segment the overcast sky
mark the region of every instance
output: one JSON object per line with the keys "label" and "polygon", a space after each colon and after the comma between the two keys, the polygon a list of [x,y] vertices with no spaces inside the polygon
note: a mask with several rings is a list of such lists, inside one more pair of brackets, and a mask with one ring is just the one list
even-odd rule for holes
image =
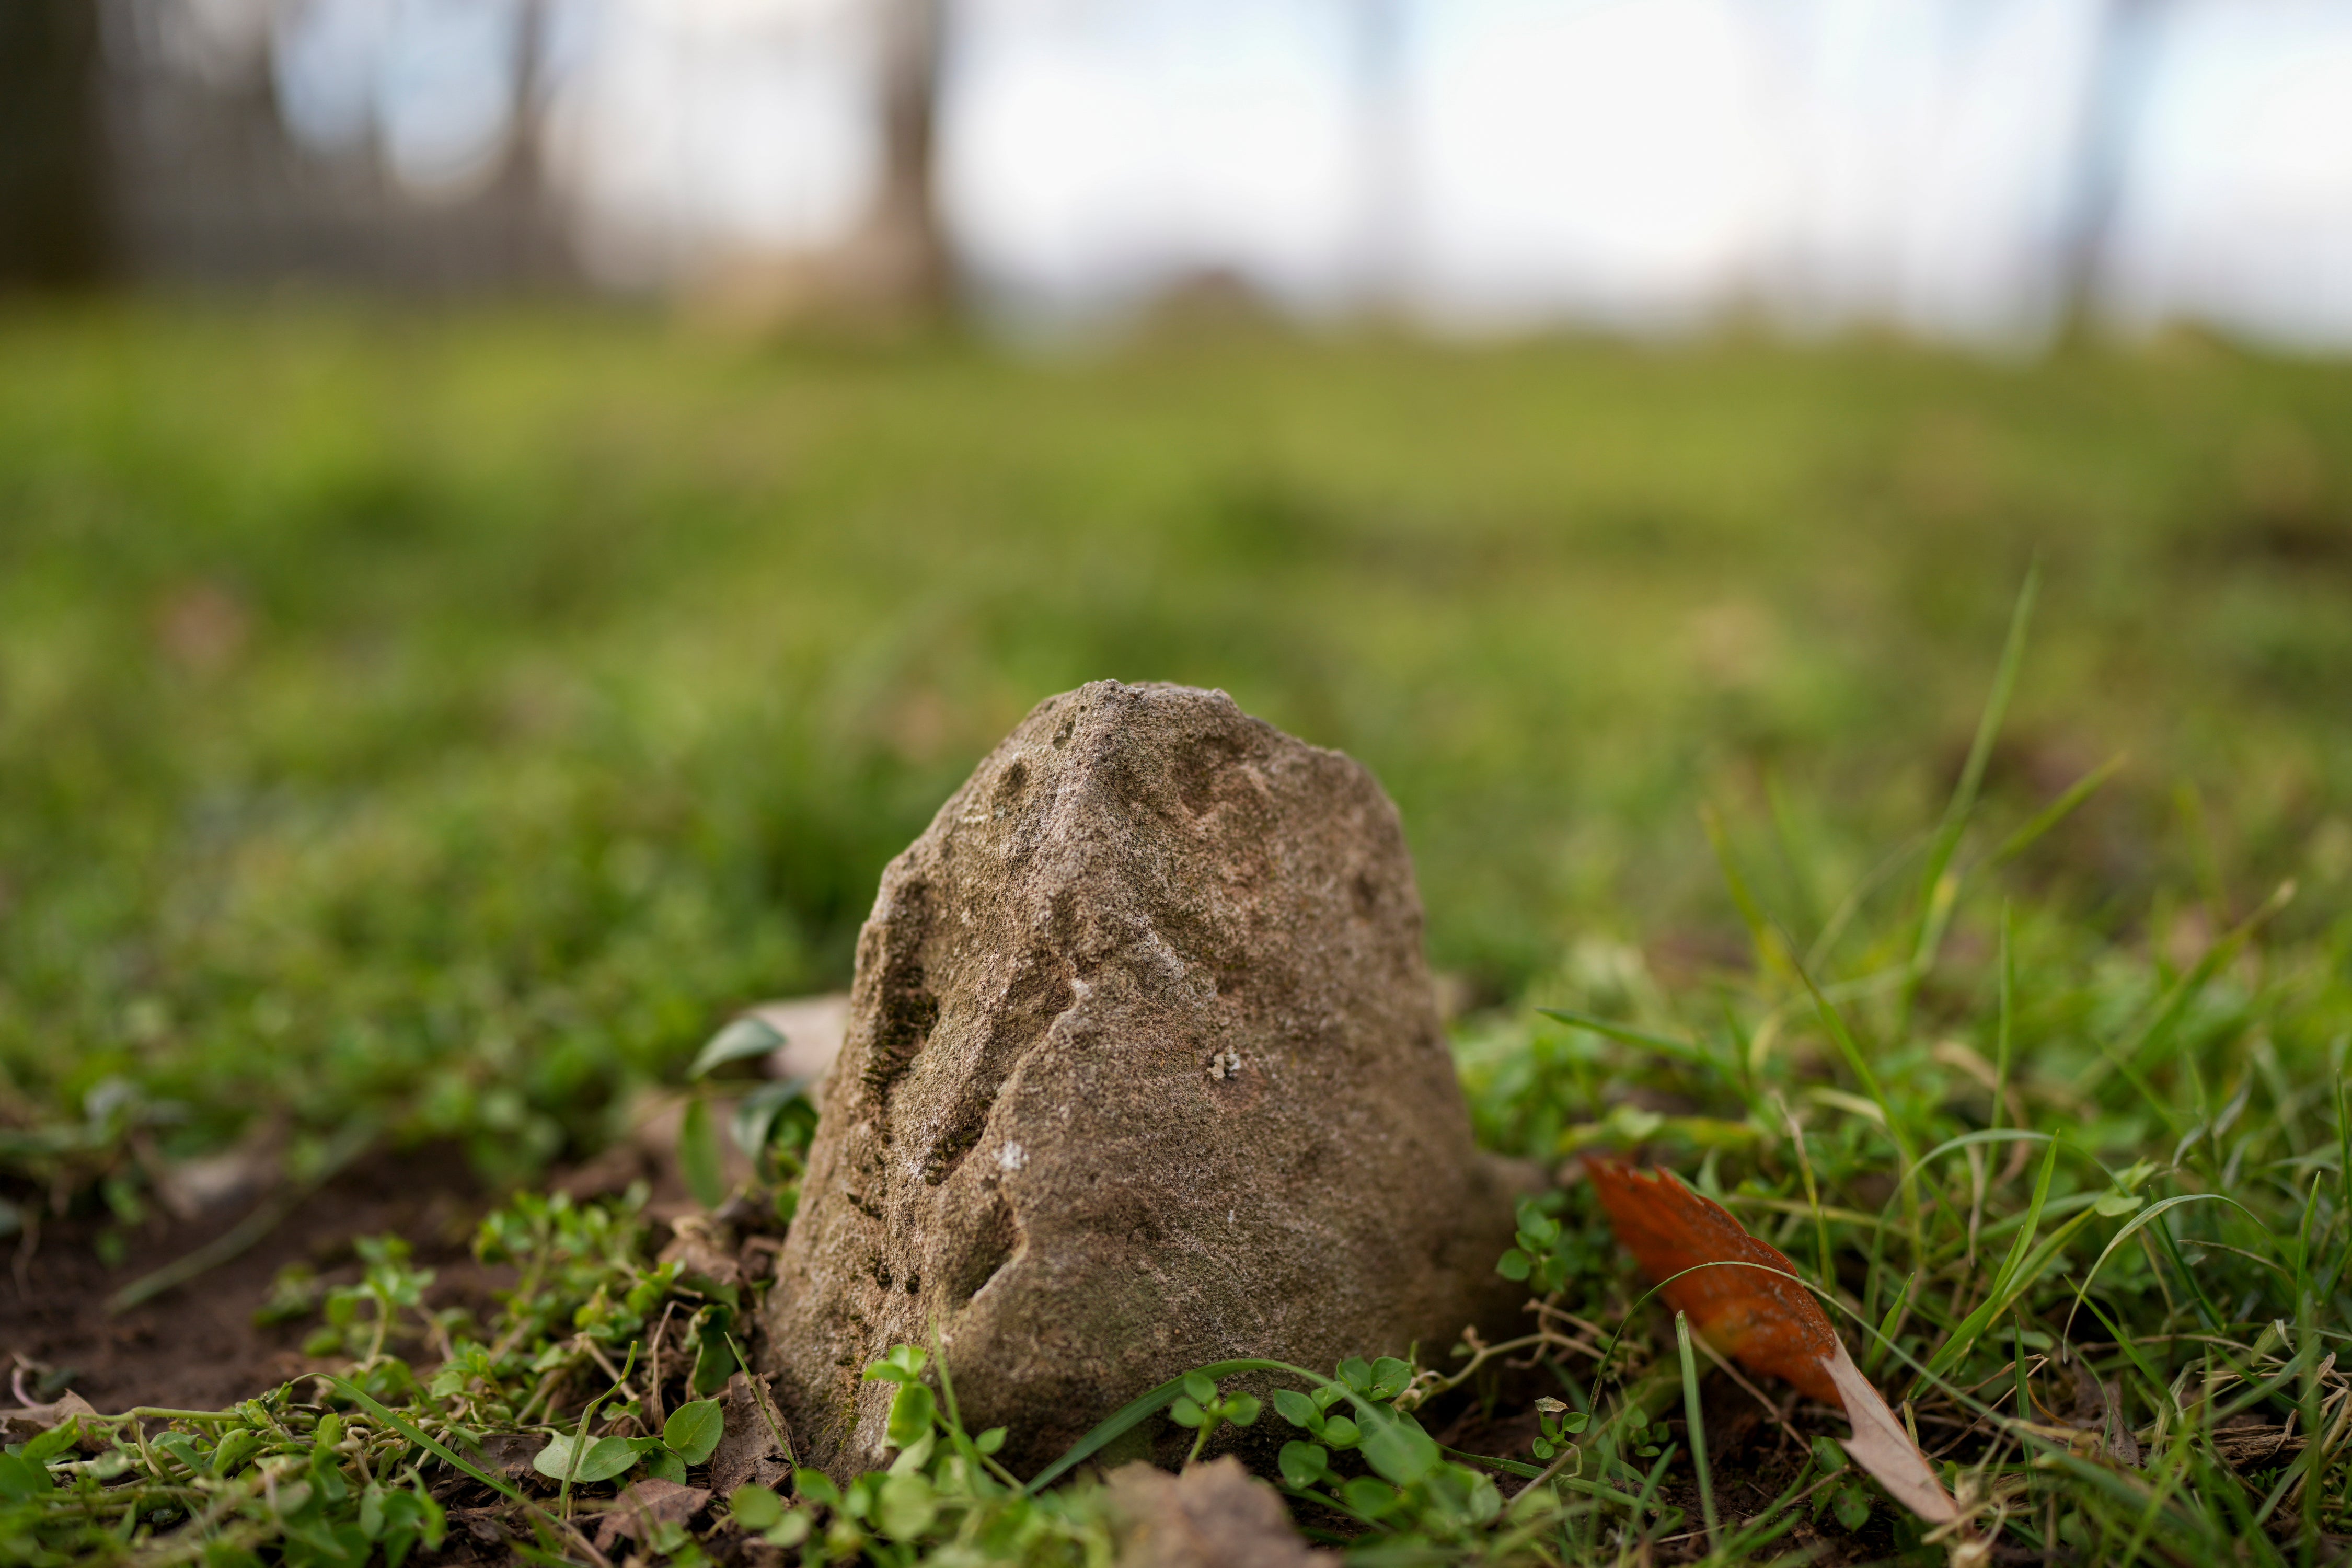
{"label": "overcast sky", "polygon": [[[2285,343],[2352,349],[2352,0],[2161,0],[2147,28],[2103,51],[2111,0],[951,0],[940,197],[965,259],[998,299],[1028,313],[1085,319],[1202,269],[1230,270],[1306,313],[1342,310],[1377,293],[1449,328],[1483,331],[1566,320],[1659,331],[1761,309],[1802,331],[1868,318],[1996,346],[2033,343],[2049,325],[2086,191],[2111,216],[2100,275],[2107,312],[2137,330],[2185,315]],[[550,164],[576,207],[591,263],[617,281],[653,282],[837,239],[862,210],[875,170],[872,9],[866,0],[546,0]],[[305,0],[280,16],[274,51],[279,96],[299,133],[323,147],[369,142],[420,187],[461,187],[513,123],[514,0]]]}

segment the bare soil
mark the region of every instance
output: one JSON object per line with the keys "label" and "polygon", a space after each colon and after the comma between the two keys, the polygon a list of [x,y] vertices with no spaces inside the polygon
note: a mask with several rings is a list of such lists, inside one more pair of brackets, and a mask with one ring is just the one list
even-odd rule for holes
{"label": "bare soil", "polygon": [[35,1239],[23,1237],[0,1270],[0,1387],[11,1390],[6,1403],[44,1401],[68,1387],[105,1412],[143,1405],[215,1410],[310,1371],[332,1369],[300,1354],[300,1342],[317,1320],[264,1327],[254,1321],[281,1267],[305,1263],[331,1284],[358,1279],[354,1238],[394,1232],[413,1243],[417,1262],[439,1271],[429,1299],[436,1307],[462,1303],[486,1312],[494,1290],[512,1271],[478,1265],[467,1251],[476,1221],[490,1203],[454,1150],[426,1149],[367,1158],[326,1184],[247,1250],[200,1277],[116,1316],[105,1305],[114,1292],[221,1236],[246,1216],[249,1202],[183,1224],[157,1216],[132,1235],[121,1264],[109,1268],[95,1250],[101,1221],[79,1216],[46,1220]]}

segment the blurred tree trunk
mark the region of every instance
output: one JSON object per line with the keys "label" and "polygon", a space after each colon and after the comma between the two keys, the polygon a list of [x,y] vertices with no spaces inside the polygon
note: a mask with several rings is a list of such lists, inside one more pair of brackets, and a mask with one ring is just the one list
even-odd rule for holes
{"label": "blurred tree trunk", "polygon": [[1397,306],[1404,289],[1404,260],[1410,205],[1406,184],[1410,155],[1406,124],[1405,39],[1402,0],[1350,0],[1350,47],[1357,142],[1363,163],[1355,264],[1361,305],[1376,313]]}
{"label": "blurred tree trunk", "polygon": [[2105,0],[2092,52],[2080,133],[2073,214],[2063,232],[2058,266],[2059,326],[2068,335],[2084,334],[2094,326],[2101,278],[2120,212],[2133,145],[2139,128],[2147,76],[2163,16],[2163,0]]}
{"label": "blurred tree trunk", "polygon": [[102,111],[98,9],[93,0],[0,0],[0,286],[68,287],[94,282],[105,275],[110,260],[107,172]]}
{"label": "blurred tree trunk", "polygon": [[875,204],[848,258],[855,275],[842,281],[863,302],[902,317],[928,318],[944,314],[953,302],[953,265],[935,201],[936,108],[940,75],[942,0],[880,0],[883,37],[880,111],[884,142],[882,179]]}

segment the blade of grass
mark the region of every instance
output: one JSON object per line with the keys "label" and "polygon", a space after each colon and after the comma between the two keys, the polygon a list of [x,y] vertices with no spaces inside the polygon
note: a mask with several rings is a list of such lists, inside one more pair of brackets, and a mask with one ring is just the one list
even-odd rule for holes
{"label": "blade of grass", "polygon": [[1710,804],[1700,808],[1701,823],[1716,856],[1727,889],[1751,939],[1760,971],[1784,977],[1793,966],[1791,952],[1754,896],[1734,854],[1720,813]]}
{"label": "blade of grass", "polygon": [[2119,770],[2126,759],[2125,753],[2118,753],[2064,790],[2059,797],[2011,835],[1986,860],[1987,867],[1996,867],[2016,858],[2081,805]]}
{"label": "blade of grass", "polygon": [[1530,1479],[1542,1476],[1545,1472],[1543,1468],[1519,1461],[1476,1454],[1441,1446],[1441,1451],[1447,1457],[1459,1462],[1487,1466],[1515,1477]]}
{"label": "blade of grass", "polygon": [[2320,1345],[2318,1299],[2309,1274],[2309,1230],[2317,1212],[2321,1175],[2315,1171],[2295,1255],[2297,1335],[2305,1351],[2297,1409],[2305,1433],[2305,1448],[2292,1493],[2300,1493],[2299,1548],[2302,1563],[2315,1563],[2319,1560],[2325,1468],[2328,1456],[2328,1428],[2322,1402],[2323,1392],[2317,1352]]}
{"label": "blade of grass", "polygon": [[2022,1226],[2006,1258],[1995,1275],[1984,1301],[1969,1314],[1929,1359],[1927,1372],[1933,1377],[1948,1372],[1974,1347],[1976,1341],[2005,1308],[2005,1292],[2018,1274],[2031,1250],[2049,1194],[2059,1151],[2059,1141],[2053,1139],[2048,1146]]}
{"label": "blade of grass", "polygon": [[1906,1225],[1912,1242],[1914,1268],[1926,1266],[1926,1246],[1920,1214],[1920,1202],[1913,1176],[1918,1163],[1916,1152],[1902,1121],[1840,1012],[1801,966],[1796,966],[1795,973],[1814,1001],[1820,1019],[1869,1098],[1877,1107],[1899,1157],[1898,1189],[1904,1205]]}
{"label": "blade of grass", "polygon": [[[2335,1223],[2337,1228],[2352,1226],[2352,1092],[2339,1078],[2336,1095],[2337,1116],[2338,1154],[2338,1206]],[[2321,1301],[2333,1301],[2347,1264],[2352,1262],[2352,1230],[2348,1230],[2345,1238],[2336,1248],[2325,1278],[2314,1287]]]}
{"label": "blade of grass", "polygon": [[2156,1394],[2160,1395],[2167,1385],[2165,1381],[2142,1352],[2134,1339],[2101,1310],[2096,1301],[2085,1300],[2081,1303],[2087,1307],[2105,1328],[2115,1343]]}
{"label": "blade of grass", "polygon": [[[769,1434],[776,1452],[782,1454],[787,1465],[798,1466],[793,1447],[780,1423],[761,1378],[752,1371],[753,1363],[742,1346],[730,1332],[722,1336],[743,1373],[754,1406]],[[943,1388],[947,1393],[950,1418],[955,1415],[951,1388],[948,1384],[946,1370],[942,1360],[939,1367]],[[652,1381],[658,1383],[657,1368]],[[659,1430],[659,1422],[655,1422],[654,1430]]]}
{"label": "blade of grass", "polygon": [[1912,837],[1877,862],[1845,895],[1803,957],[1806,967],[1822,970],[1868,899],[1894,878],[1912,857],[1924,851],[1933,835],[1922,832]]}
{"label": "blade of grass", "polygon": [[332,1374],[315,1374],[377,1420],[465,1475],[525,1508],[539,1511],[538,1505],[519,1490],[466,1461],[413,1423],[373,1399],[347,1379]]}
{"label": "blade of grass", "polygon": [[2160,1464],[2151,1492],[2149,1504],[2136,1524],[2133,1536],[2117,1561],[2128,1563],[2139,1561],[2139,1551],[2186,1472],[2186,1467],[2165,1461]]}
{"label": "blade of grass", "polygon": [[2012,910],[2006,900],[2002,906],[1999,935],[1998,1009],[1996,1041],[1995,1079],[1989,1126],[1996,1130],[2001,1126],[2007,1109],[2007,1094],[2014,1037],[2015,961],[2012,936]]}
{"label": "blade of grass", "polygon": [[2157,1237],[2174,1268],[2183,1278],[2209,1332],[2220,1333],[2227,1325],[2224,1316],[2207,1292],[2201,1274],[2190,1268],[2179,1252],[2177,1241],[2166,1226],[2151,1226],[2148,1233]]}
{"label": "blade of grass", "polygon": [[1904,1282],[1881,1320],[1876,1337],[1866,1344],[1861,1364],[1865,1373],[1871,1373],[1879,1358],[1881,1344],[1892,1342],[1899,1329],[1919,1276],[1916,1269]]}
{"label": "blade of grass", "polygon": [[560,1516],[568,1522],[571,1517],[570,1494],[575,1472],[586,1447],[585,1436],[596,1409],[624,1385],[634,1368],[639,1346],[632,1341],[624,1367],[613,1384],[589,1401],[583,1410],[572,1445],[567,1453],[559,1494]]}
{"label": "blade of grass", "polygon": [[1691,1335],[1685,1312],[1675,1312],[1675,1328],[1681,1368],[1687,1433],[1709,1550],[1713,1552],[1719,1539],[1719,1526],[1706,1446],[1703,1412]]}
{"label": "blade of grass", "polygon": [[[2137,1069],[2147,1057],[2161,1049],[2190,1006],[2217,973],[2234,959],[2263,924],[2292,902],[2297,885],[2290,880],[2282,883],[2265,901],[2207,950],[2195,964],[2170,988],[2145,1024],[2135,1033],[2103,1054],[2119,1070]],[[2097,1064],[2091,1065],[2080,1087],[2085,1089],[2095,1086],[2100,1075]]]}
{"label": "blade of grass", "polygon": [[1768,766],[1763,771],[1762,784],[1777,851],[1796,903],[1796,917],[1802,927],[1819,933],[1822,928],[1822,916],[1810,868],[1816,858],[1803,853],[1792,811],[1777,767]]}
{"label": "blade of grass", "polygon": [[2010,627],[1990,695],[1983,710],[1960,775],[1931,845],[1923,870],[1908,971],[1895,1005],[1894,1033],[1899,1039],[1906,1031],[1917,988],[1932,967],[1958,894],[1958,882],[1951,870],[1953,858],[1976,802],[1981,782],[2017,681],[2040,580],[2039,561],[2030,567],[2012,610]]}
{"label": "blade of grass", "polygon": [[1803,1131],[1786,1102],[1779,1101],[1780,1112],[1795,1149],[1807,1199],[1806,1208],[1812,1218],[1817,1249],[1817,1268],[1824,1284],[1834,1279],[1832,1252],[1825,1216]]}
{"label": "blade of grass", "polygon": [[1810,1485],[1818,1484],[1818,1478],[1811,1477],[1809,1469],[1801,1468],[1798,1477],[1780,1496],[1752,1517],[1720,1547],[1720,1554],[1726,1561],[1739,1562],[1750,1557],[1756,1551],[1792,1527],[1796,1521],[1778,1517],[1800,1499]]}
{"label": "blade of grass", "polygon": [[1721,1070],[1721,1065],[1697,1046],[1570,1009],[1541,1007],[1535,1009],[1544,1016],[1623,1043],[1656,1052],[1693,1065]]}
{"label": "blade of grass", "polygon": [[2078,1289],[2065,1322],[2064,1332],[2070,1334],[2075,1312],[2080,1310],[2090,1285],[2103,1264],[2114,1251],[2140,1229],[2173,1209],[2200,1201],[2217,1201],[2238,1209],[2255,1224],[2257,1229],[2263,1228],[2261,1220],[2236,1200],[2217,1193],[2195,1193],[2177,1195],[2147,1206],[2133,1215],[2101,1251]]}
{"label": "blade of grass", "polygon": [[[2012,1142],[2052,1144],[2062,1142],[2050,1134],[2001,1128],[1990,1128],[1956,1136],[1939,1144],[1920,1157],[1916,1171],[1922,1173],[1942,1156],[1974,1146]],[[2103,1177],[2112,1179],[2112,1174],[2089,1151],[2061,1143],[2063,1147],[2097,1168]],[[1996,1221],[1980,1231],[1980,1237],[2000,1235],[2015,1224],[2014,1220]],[[2105,1194],[2077,1194],[2077,1199],[2060,1200],[2061,1204],[2072,1202],[2095,1202]]]}
{"label": "blade of grass", "polygon": [[1677,1523],[1680,1520],[1680,1510],[1672,1509],[1655,1500],[1658,1488],[1663,1477],[1676,1456],[1678,1446],[1670,1443],[1665,1446],[1646,1477],[1637,1502],[1637,1508],[1657,1512],[1663,1520],[1671,1519]]}

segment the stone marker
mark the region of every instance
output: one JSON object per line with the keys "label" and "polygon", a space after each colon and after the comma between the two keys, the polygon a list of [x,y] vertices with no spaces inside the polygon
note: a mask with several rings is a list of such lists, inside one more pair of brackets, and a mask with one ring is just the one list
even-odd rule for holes
{"label": "stone marker", "polygon": [[1521,1295],[1496,1274],[1523,1173],[1476,1152],[1423,965],[1420,907],[1396,811],[1361,765],[1245,716],[1223,692],[1101,681],[1041,703],[889,867],[858,944],[849,1029],[826,1088],[803,1195],[767,1302],[765,1357],[803,1459],[842,1476],[880,1464],[891,1384],[861,1382],[862,1368],[897,1342],[941,1343],[968,1429],[1011,1428],[1004,1458],[1031,1472],[1137,1394],[1217,1359],[1271,1356],[1326,1371],[1343,1356],[1406,1353],[1443,1366],[1465,1324],[1508,1332]]}

